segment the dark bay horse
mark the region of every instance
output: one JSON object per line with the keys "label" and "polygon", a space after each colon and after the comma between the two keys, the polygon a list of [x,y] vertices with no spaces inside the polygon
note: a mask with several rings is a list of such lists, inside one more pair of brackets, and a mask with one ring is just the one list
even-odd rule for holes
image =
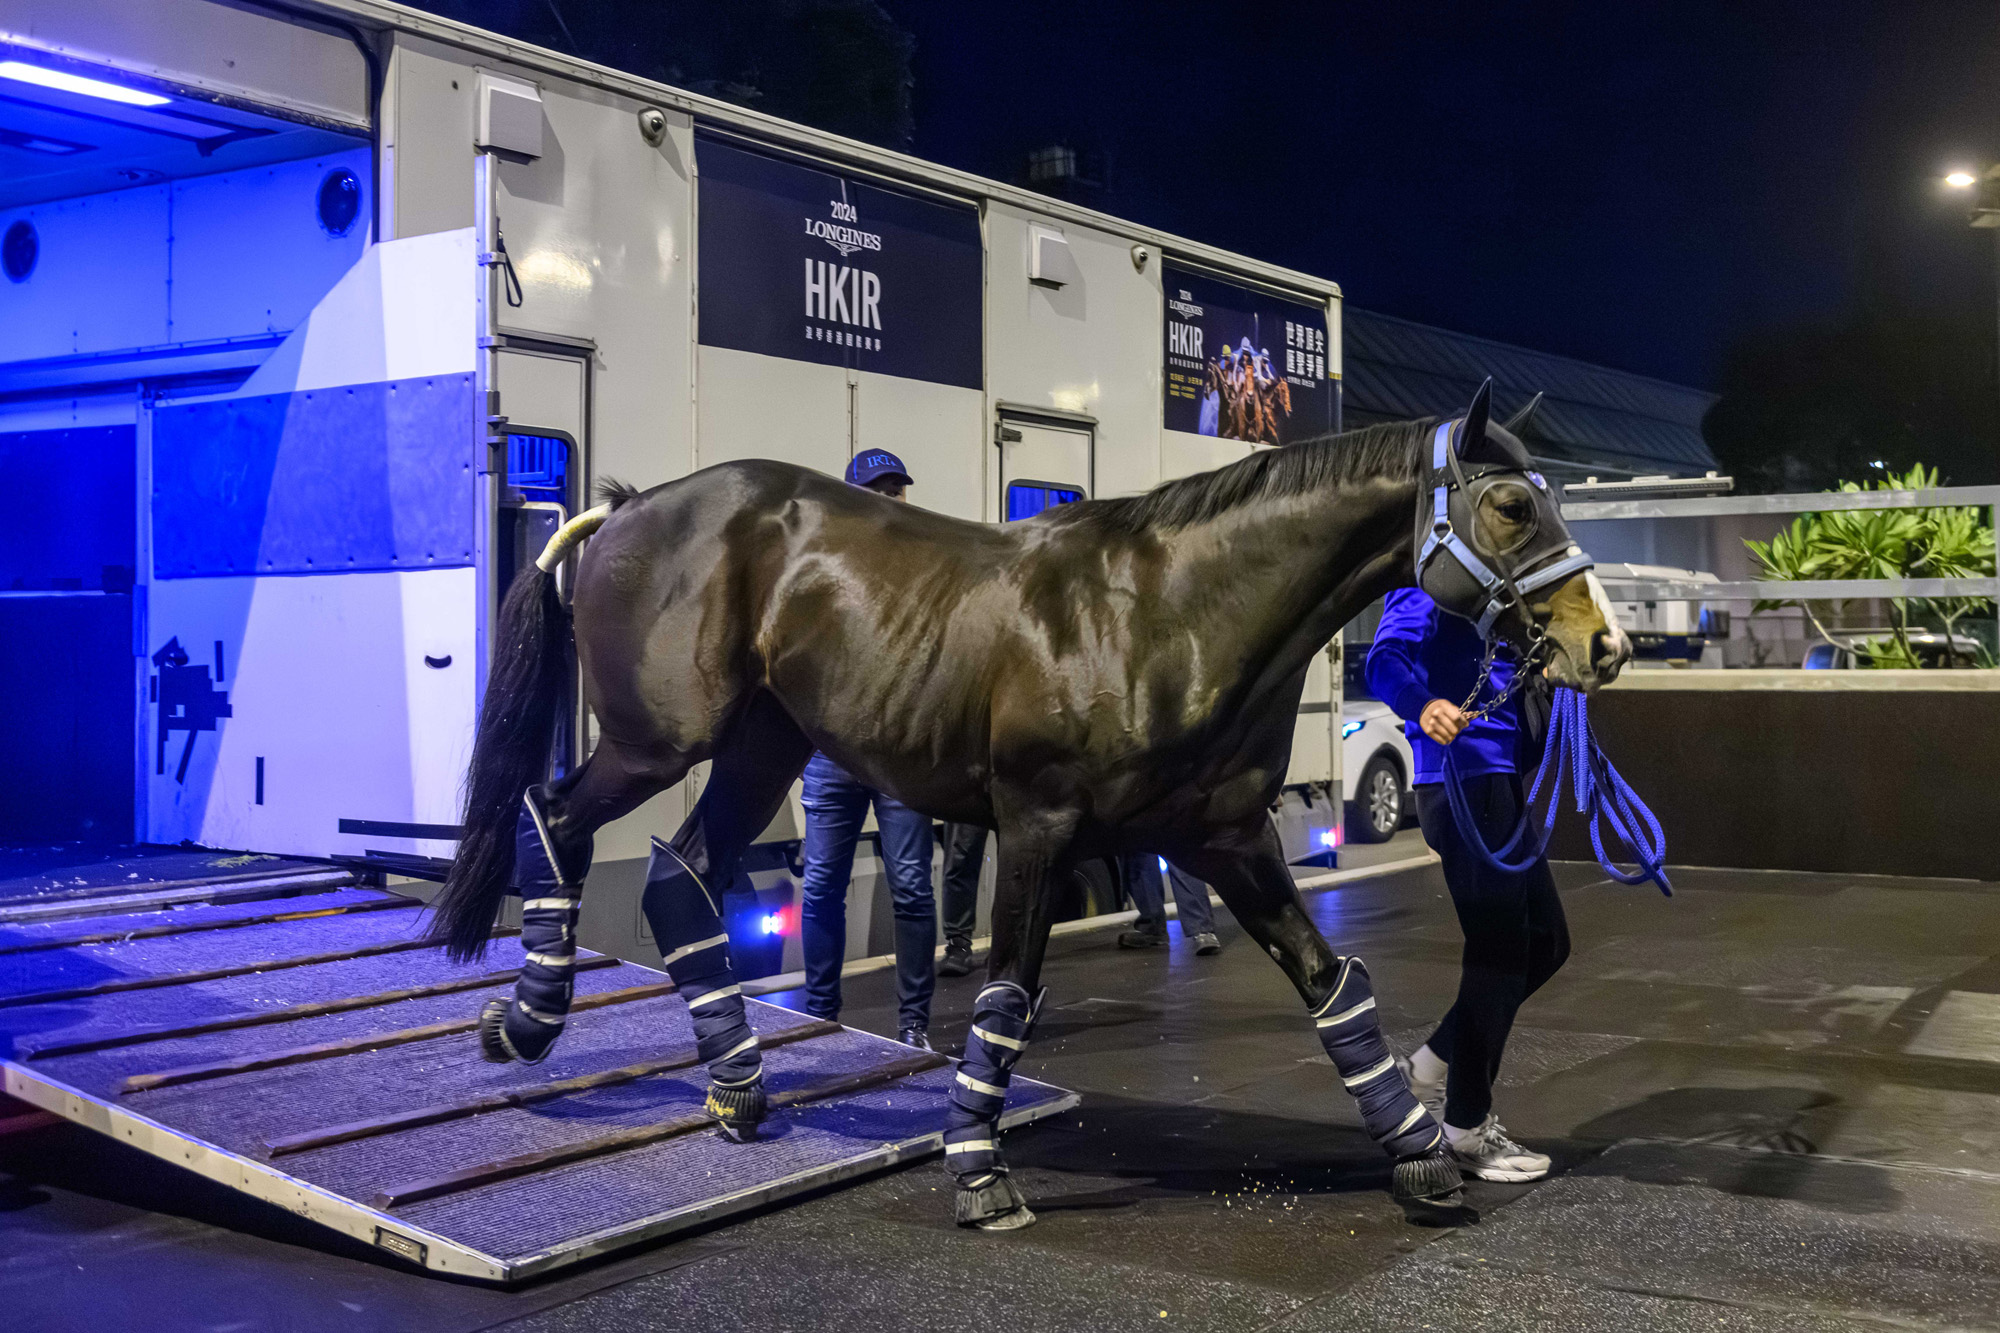
{"label": "dark bay horse", "polygon": [[[491,1001],[481,1033],[490,1059],[541,1059],[568,1012],[576,907],[596,830],[712,759],[712,776],[685,825],[655,846],[643,901],[669,969],[690,1006],[719,1124],[732,1138],[752,1137],[765,1109],[760,1060],[728,962],[719,895],[815,749],[929,816],[998,830],[998,875],[989,970],[954,1088],[946,1151],[962,1223],[1003,1230],[1033,1220],[999,1153],[996,1130],[1011,1069],[1031,1036],[1055,887],[1079,859],[1129,852],[1160,853],[1209,883],[1300,992],[1371,1133],[1396,1160],[1396,1195],[1415,1217],[1459,1208],[1459,1173],[1389,1057],[1361,961],[1336,954],[1305,915],[1268,814],[1282,787],[1308,663],[1354,614],[1387,591],[1419,580],[1443,604],[1536,656],[1558,682],[1588,690],[1615,676],[1626,648],[1549,492],[1510,433],[1487,423],[1485,390],[1462,420],[1386,425],[1275,449],[1131,498],[1077,502],[1004,527],[968,522],[903,505],[800,467],[765,460],[726,463],[637,495],[628,490],[571,523],[512,587],[502,610],[468,785],[465,838],[436,908],[438,937],[460,958],[480,952],[509,885],[522,894],[528,959],[513,1002]],[[544,787],[571,626],[601,741],[577,770]],[[549,570],[583,540],[568,613]]]}

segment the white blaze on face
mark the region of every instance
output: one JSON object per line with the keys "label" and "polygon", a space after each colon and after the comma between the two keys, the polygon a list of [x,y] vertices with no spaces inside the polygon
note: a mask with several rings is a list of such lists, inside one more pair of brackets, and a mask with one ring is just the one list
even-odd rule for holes
{"label": "white blaze on face", "polygon": [[1618,622],[1615,611],[1603,586],[1593,571],[1585,571],[1585,578],[1593,604],[1599,612],[1610,635],[1615,651],[1616,659],[1621,663],[1630,657],[1632,648],[1629,638]]}

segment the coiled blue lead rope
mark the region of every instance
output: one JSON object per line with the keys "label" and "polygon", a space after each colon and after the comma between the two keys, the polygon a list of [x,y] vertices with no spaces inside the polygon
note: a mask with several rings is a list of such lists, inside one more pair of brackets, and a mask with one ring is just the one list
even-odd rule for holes
{"label": "coiled blue lead rope", "polygon": [[[1444,746],[1444,784],[1450,808],[1462,836],[1489,866],[1506,873],[1523,873],[1545,854],[1568,770],[1577,813],[1587,816],[1592,845],[1601,868],[1613,879],[1626,884],[1653,882],[1669,897],[1673,890],[1665,872],[1664,834],[1659,821],[1605,757],[1590,728],[1585,694],[1559,686],[1553,696],[1543,755],[1515,829],[1500,848],[1488,847],[1465,792],[1452,746]],[[1639,869],[1627,873],[1614,864],[1606,851],[1601,824],[1608,819],[1611,833],[1630,851]],[[1533,807],[1547,781],[1551,787],[1538,837],[1532,830]]]}

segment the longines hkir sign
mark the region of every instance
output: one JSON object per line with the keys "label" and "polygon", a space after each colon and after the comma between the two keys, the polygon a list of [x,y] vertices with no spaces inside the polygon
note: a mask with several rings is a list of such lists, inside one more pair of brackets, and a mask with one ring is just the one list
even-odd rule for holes
{"label": "longines hkir sign", "polygon": [[973,388],[981,387],[982,250],[977,211],[918,199],[828,172],[752,153],[705,135],[698,138],[699,200],[698,322],[703,344]]}

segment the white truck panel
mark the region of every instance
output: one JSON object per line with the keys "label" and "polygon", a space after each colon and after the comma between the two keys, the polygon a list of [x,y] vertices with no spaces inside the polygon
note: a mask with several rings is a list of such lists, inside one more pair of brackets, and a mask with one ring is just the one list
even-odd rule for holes
{"label": "white truck panel", "polygon": [[[1159,452],[1162,382],[1160,265],[1155,257],[1142,271],[1134,264],[1131,241],[1115,235],[1034,215],[1006,204],[990,203],[986,211],[987,250],[986,351],[988,397],[995,402],[1084,414],[1095,421],[1097,459],[1094,495],[1104,497],[1144,492],[1161,478]],[[1079,271],[1079,280],[1055,290],[1029,280],[1031,231],[1060,230]]]}

